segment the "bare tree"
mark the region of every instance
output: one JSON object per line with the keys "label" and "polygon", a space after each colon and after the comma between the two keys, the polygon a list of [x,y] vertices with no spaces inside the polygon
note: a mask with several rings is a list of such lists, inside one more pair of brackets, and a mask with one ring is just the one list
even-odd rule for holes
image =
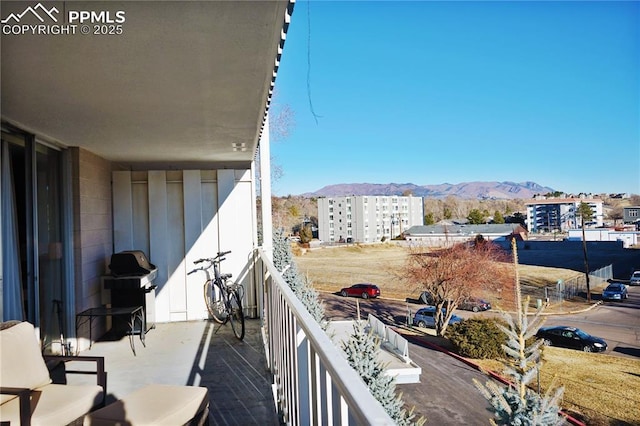
{"label": "bare tree", "polygon": [[502,262],[508,259],[508,254],[498,247],[486,242],[459,244],[437,251],[427,251],[422,247],[412,248],[405,267],[406,278],[410,283],[431,293],[436,310],[434,317],[436,332],[439,336],[444,336],[450,319],[455,309],[468,297],[476,294],[499,291],[509,284],[509,268]]}
{"label": "bare tree", "polygon": [[614,221],[614,226],[618,224],[618,222],[622,222],[624,216],[623,213],[624,209],[622,205],[617,205],[613,207],[612,207],[607,216],[609,220],[610,219]]}

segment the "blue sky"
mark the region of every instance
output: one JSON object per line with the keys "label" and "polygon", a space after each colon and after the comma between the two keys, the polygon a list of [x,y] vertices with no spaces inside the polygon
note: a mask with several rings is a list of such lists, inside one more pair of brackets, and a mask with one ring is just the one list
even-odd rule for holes
{"label": "blue sky", "polygon": [[640,2],[460,1],[316,1],[297,1],[276,82],[276,96],[271,110],[274,115],[286,104],[296,115],[288,137],[272,143],[272,160],[283,168],[284,175],[273,183],[274,195],[302,194],[336,183],[412,183],[420,185],[477,181],[531,181],[566,192],[640,192]]}

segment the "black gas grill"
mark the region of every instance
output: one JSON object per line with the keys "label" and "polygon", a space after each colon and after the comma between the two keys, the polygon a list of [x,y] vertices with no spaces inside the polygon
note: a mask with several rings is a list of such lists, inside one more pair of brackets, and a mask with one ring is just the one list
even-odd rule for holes
{"label": "black gas grill", "polygon": [[137,250],[131,250],[112,254],[110,266],[111,275],[104,278],[103,283],[105,290],[110,290],[111,307],[116,308],[142,306],[144,311],[144,323],[143,328],[146,332],[150,329],[155,327],[155,290],[157,286],[152,283],[157,275],[157,267],[150,263],[144,252]]}

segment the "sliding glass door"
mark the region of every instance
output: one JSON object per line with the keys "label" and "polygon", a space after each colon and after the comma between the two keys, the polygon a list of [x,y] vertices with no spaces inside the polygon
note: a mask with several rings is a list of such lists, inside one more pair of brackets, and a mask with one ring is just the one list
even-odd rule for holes
{"label": "sliding glass door", "polygon": [[65,300],[64,272],[65,234],[63,227],[62,154],[60,150],[39,143],[29,134],[2,130],[2,231],[3,289],[2,297],[3,319],[21,319],[30,321],[38,327],[45,351],[59,352],[61,336],[65,330]]}

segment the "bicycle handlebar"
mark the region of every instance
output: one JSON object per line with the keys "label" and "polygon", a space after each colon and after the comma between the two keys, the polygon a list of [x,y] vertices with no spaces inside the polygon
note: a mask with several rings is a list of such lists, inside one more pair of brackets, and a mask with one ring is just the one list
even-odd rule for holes
{"label": "bicycle handlebar", "polygon": [[202,258],[195,261],[194,260],[194,264],[199,264],[205,262],[209,262],[209,266],[204,266],[194,269],[186,274],[189,275],[201,270],[206,270],[213,266],[216,274],[220,276],[220,278],[224,279],[228,279],[232,277],[232,274],[225,274],[219,275],[219,268],[215,266],[217,264],[219,265],[221,261],[225,260],[224,256],[232,252],[230,251],[226,251],[224,252],[218,252],[216,256],[212,258]]}
{"label": "bicycle handlebar", "polygon": [[207,261],[212,263],[216,262],[220,262],[226,259],[221,256],[224,256],[231,253],[231,251],[226,251],[224,252],[218,252],[218,254],[213,258],[202,258],[195,261],[194,260],[194,264],[198,264]]}

